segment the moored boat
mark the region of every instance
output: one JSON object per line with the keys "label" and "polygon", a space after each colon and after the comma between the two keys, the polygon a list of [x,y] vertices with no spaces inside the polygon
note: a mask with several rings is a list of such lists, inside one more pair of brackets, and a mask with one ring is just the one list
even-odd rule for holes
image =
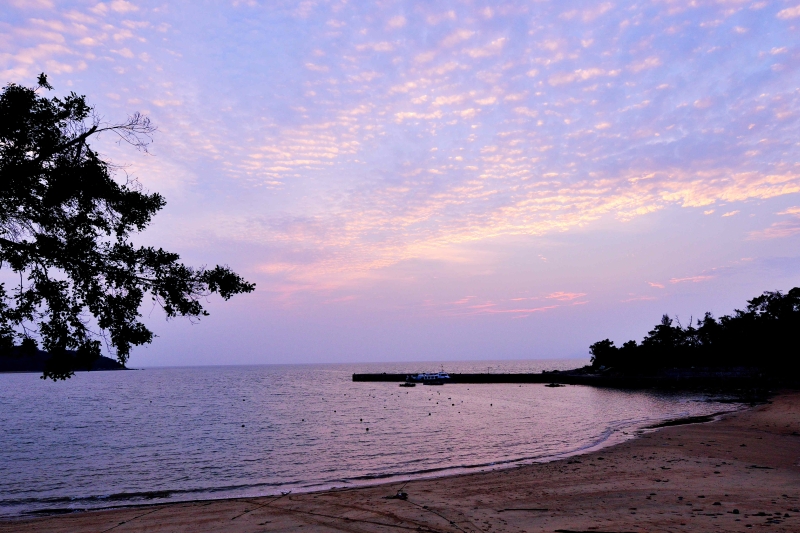
{"label": "moored boat", "polygon": [[422,373],[415,375],[410,375],[406,377],[406,382],[417,383],[421,383],[424,385],[442,385],[451,380],[450,376],[446,372],[442,371],[441,372],[431,373]]}

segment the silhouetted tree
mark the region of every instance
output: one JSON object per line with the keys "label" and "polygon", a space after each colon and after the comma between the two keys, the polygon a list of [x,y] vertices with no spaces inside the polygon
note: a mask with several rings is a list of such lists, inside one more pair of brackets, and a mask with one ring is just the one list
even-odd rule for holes
{"label": "silhouetted tree", "polygon": [[666,316],[650,331],[640,344],[629,340],[619,349],[608,339],[592,344],[590,348],[594,368],[609,367],[621,372],[655,371],[668,368],[703,367],[729,367],[740,366],[757,367],[771,372],[800,370],[800,288],[794,288],[784,295],[779,291],[767,292],[749,301],[746,310],[736,310],[732,316],[726,315],[717,320],[708,312],[693,325],[691,318],[686,327]]}
{"label": "silhouetted tree", "polygon": [[593,366],[609,368],[615,366],[617,362],[617,355],[618,349],[610,339],[604,339],[606,340],[598,341],[590,346],[591,360]]}
{"label": "silhouetted tree", "polygon": [[139,308],[146,295],[162,306],[167,316],[198,318],[207,314],[200,300],[213,292],[227,299],[236,294],[250,292],[255,288],[226,266],[194,269],[179,262],[179,255],[151,247],[136,247],[129,241],[132,233],[143,231],[166,202],[159,193],[146,194],[136,182],[118,183],[113,177],[113,169],[87,145],[90,138],[103,132],[112,133],[137,148],[145,151],[154,129],[148,119],[136,113],[122,124],[104,124],[80,95],[46,98],[38,92],[52,89],[43,73],[35,89],[9,83],[0,94],[0,268],[13,272],[18,281],[9,289],[0,282],[0,350],[8,351],[17,344],[25,351],[34,351],[39,343],[52,356],[42,378],[66,379],[79,367],[99,356],[103,339],[121,363],[126,363],[132,346],[150,343],[154,335],[140,320]]}

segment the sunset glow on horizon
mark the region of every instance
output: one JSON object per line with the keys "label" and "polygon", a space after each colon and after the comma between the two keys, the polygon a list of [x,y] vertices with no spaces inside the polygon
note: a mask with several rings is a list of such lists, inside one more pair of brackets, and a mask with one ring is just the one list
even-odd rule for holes
{"label": "sunset glow on horizon", "polygon": [[258,286],[254,294],[210,304],[211,316],[196,326],[143,309],[159,339],[133,352],[131,366],[155,365],[588,357],[588,344],[602,338],[639,340],[664,312],[686,321],[706,311],[725,315],[763,291],[800,286],[800,6],[794,1],[503,2],[285,1],[173,2],[12,0],[0,8],[0,65],[3,81],[32,86],[40,72],[47,73],[57,95],[83,93],[107,121],[119,121],[139,110],[159,127],[148,155],[104,137],[95,147],[148,190],[162,193],[169,204],[139,240],[179,252],[188,264],[225,263]]}

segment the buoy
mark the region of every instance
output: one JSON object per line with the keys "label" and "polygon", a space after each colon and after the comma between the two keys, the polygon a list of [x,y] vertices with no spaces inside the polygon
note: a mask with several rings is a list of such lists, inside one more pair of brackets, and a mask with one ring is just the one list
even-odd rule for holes
{"label": "buoy", "polygon": [[244,429],[245,425],[243,423],[241,427],[243,427]]}
{"label": "buoy", "polygon": [[367,433],[369,430],[369,428],[366,428]]}

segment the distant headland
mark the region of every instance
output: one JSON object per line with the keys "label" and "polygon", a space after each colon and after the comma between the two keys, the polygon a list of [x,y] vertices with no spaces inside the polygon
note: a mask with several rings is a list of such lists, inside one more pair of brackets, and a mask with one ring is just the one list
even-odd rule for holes
{"label": "distant headland", "polygon": [[[43,372],[51,358],[51,354],[37,349],[34,353],[25,353],[17,347],[12,349],[0,351],[0,373],[22,372],[39,373]],[[75,352],[67,352],[66,357],[71,358],[71,366],[77,371],[127,370],[127,367],[115,360],[105,356],[101,356],[90,361],[78,361]]]}

